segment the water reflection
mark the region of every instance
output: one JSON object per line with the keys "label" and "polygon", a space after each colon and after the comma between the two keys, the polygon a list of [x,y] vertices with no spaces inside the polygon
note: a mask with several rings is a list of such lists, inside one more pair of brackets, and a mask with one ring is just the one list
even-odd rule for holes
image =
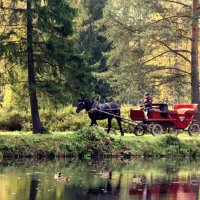
{"label": "water reflection", "polygon": [[[113,200],[117,199],[122,200],[151,200],[196,200],[200,199],[199,194],[200,172],[199,165],[200,163],[196,161],[182,161],[159,159],[161,160],[108,160],[98,161],[94,160],[90,161],[74,160],[66,160],[44,161],[18,160],[17,162],[7,161],[2,161],[0,164],[0,200],[11,200],[13,199],[28,200],[55,200],[53,199],[62,200],[97,200]],[[53,176],[60,172],[69,179],[57,180]]]}
{"label": "water reflection", "polygon": [[29,200],[36,200],[37,191],[38,187],[39,180],[34,176],[32,176],[31,179],[30,187],[30,191]]}
{"label": "water reflection", "polygon": [[181,181],[177,182],[169,183],[149,184],[141,185],[136,187],[130,188],[129,193],[129,195],[137,196],[137,199],[169,199],[178,200],[176,199],[183,200],[193,200],[198,199],[198,188],[197,188],[189,183],[184,181]]}
{"label": "water reflection", "polygon": [[99,185],[96,189],[96,187],[91,187],[88,189],[87,196],[91,196],[94,195],[94,196],[96,195],[101,196],[101,195],[105,196],[105,195],[110,197],[111,196],[118,196],[120,192],[121,188],[121,186],[122,174],[120,173],[119,177],[116,183],[116,185],[113,185],[112,180],[112,173],[111,171],[109,172],[105,172],[103,173],[108,173],[108,178],[107,176],[106,178],[107,175],[105,175],[101,173],[100,173],[102,178],[106,179],[104,183],[104,184]]}

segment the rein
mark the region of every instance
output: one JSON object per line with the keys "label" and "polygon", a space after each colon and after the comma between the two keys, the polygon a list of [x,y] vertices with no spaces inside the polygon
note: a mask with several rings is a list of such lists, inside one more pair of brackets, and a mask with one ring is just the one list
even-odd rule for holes
{"label": "rein", "polygon": [[96,110],[97,110],[96,107],[98,105],[99,101],[94,101],[90,110],[86,112],[89,114]]}
{"label": "rein", "polygon": [[85,111],[89,114],[93,112],[97,110],[95,109],[90,109],[89,111]]}
{"label": "rein", "polygon": [[110,105],[111,104],[106,103],[104,104],[108,105],[109,109],[102,109],[102,110],[97,108],[98,102],[94,102],[90,110],[87,111],[88,115],[89,114],[93,112],[97,111],[101,113],[109,113],[109,111],[113,113],[114,114],[113,110],[114,111],[120,110],[118,109],[120,108],[116,109],[112,109]]}

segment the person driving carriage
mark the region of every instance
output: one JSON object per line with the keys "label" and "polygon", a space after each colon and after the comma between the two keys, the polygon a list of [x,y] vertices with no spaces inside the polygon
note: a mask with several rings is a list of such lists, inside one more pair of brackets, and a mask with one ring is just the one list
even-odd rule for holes
{"label": "person driving carriage", "polygon": [[153,101],[151,96],[149,92],[147,92],[144,94],[144,98],[142,100],[140,105],[141,109],[142,110],[143,110],[145,114],[145,118],[148,119],[148,115],[147,115],[150,110],[152,110],[152,101]]}

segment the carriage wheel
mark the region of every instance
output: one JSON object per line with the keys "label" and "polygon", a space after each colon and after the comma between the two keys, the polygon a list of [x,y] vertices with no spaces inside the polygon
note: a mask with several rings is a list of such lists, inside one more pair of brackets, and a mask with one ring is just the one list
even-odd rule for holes
{"label": "carriage wheel", "polygon": [[190,136],[195,136],[199,134],[200,132],[200,126],[198,124],[194,123],[190,125],[188,129],[188,132]]}
{"label": "carriage wheel", "polygon": [[144,127],[141,125],[139,124],[135,126],[134,129],[134,134],[137,136],[143,136],[144,135],[146,131]]}
{"label": "carriage wheel", "polygon": [[153,136],[155,136],[159,135],[163,133],[163,129],[161,125],[159,124],[154,124],[151,129],[151,132]]}

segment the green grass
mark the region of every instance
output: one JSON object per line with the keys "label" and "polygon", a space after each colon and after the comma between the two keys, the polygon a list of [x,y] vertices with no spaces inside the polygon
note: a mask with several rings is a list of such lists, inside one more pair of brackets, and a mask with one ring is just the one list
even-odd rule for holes
{"label": "green grass", "polygon": [[142,157],[146,156],[149,157],[200,157],[200,136],[192,137],[186,133],[180,133],[177,138],[174,134],[165,134],[156,137],[149,134],[142,136],[136,136],[133,134],[126,133],[124,137],[120,136],[120,132],[117,135],[104,133],[103,128],[93,127],[91,128],[83,128],[78,131],[56,132],[49,134],[33,134],[30,132],[0,132],[0,155],[6,157],[77,157],[96,156],[100,157],[113,156],[127,157],[125,156]]}
{"label": "green grass", "polygon": [[[52,132],[49,134],[32,134],[32,132],[28,132],[18,131],[12,132],[6,131],[4,132],[0,132],[0,137],[3,136],[28,136],[31,138],[39,137],[40,138],[59,138],[59,136],[70,137],[74,135],[75,131],[57,132]],[[153,136],[150,134],[146,134],[143,136],[136,136],[132,133],[125,133],[125,136],[122,137],[119,132],[117,134],[111,133],[109,134],[112,138],[117,139],[119,139],[125,142],[130,141],[140,141],[144,142],[146,141],[150,141],[154,142],[159,140],[162,138],[170,135],[175,137],[175,134],[171,133],[172,134],[165,134],[158,136]],[[200,141],[200,135],[198,136],[192,136],[194,137],[189,136],[187,132],[183,132],[185,133],[181,133],[176,137],[180,140],[184,141],[191,140]]]}

